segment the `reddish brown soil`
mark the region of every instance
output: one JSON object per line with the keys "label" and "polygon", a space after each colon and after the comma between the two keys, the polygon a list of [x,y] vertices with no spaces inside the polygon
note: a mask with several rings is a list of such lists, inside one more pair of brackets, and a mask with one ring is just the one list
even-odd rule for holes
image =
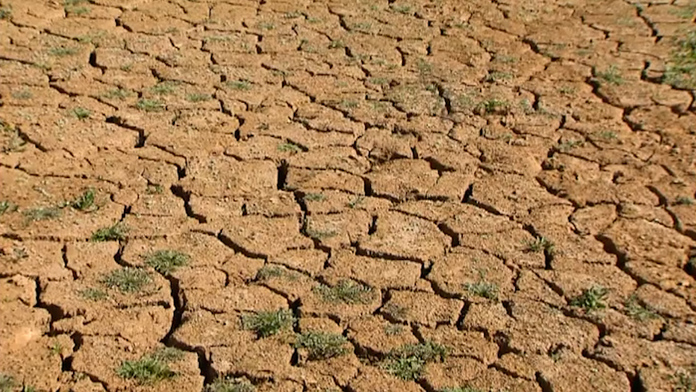
{"label": "reddish brown soil", "polygon": [[[616,392],[696,391],[696,109],[693,92],[661,83],[675,38],[694,28],[694,3],[663,0],[492,1],[488,0],[70,0],[0,0],[0,391],[204,391],[218,377],[246,378],[259,391],[439,391],[460,387],[462,391]],[[118,374],[119,366],[166,346],[184,351],[170,366],[176,377],[142,385]],[[385,365],[396,349],[428,341],[446,347],[446,359],[429,361],[415,379],[403,381]],[[244,326],[245,315],[287,308],[297,320],[291,328],[261,339]],[[293,342],[308,330],[344,335],[343,355],[320,360]],[[125,267],[144,269],[150,278],[142,290],[127,293],[105,286],[105,275]],[[167,275],[145,264],[144,257],[157,249],[188,254],[188,263]],[[347,285],[361,291],[358,301],[326,300],[320,287]],[[119,222],[125,236],[101,242],[91,240],[94,232]],[[83,211],[70,203],[91,188],[94,203]]]}

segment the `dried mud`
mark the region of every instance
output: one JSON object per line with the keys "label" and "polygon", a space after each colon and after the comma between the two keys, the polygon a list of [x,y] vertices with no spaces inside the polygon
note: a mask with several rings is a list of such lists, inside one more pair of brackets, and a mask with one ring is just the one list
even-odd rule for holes
{"label": "dried mud", "polygon": [[[0,391],[221,391],[219,381],[237,379],[236,391],[613,391],[696,391],[696,109],[693,90],[665,82],[676,41],[694,28],[695,4],[679,0],[474,1],[247,0],[0,0]],[[123,367],[147,358],[167,368],[161,381],[129,377]],[[251,327],[250,320],[275,311],[277,326]]]}

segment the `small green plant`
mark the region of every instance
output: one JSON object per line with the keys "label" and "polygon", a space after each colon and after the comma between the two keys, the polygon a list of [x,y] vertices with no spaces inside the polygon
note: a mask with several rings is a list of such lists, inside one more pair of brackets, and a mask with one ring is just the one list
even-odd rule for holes
{"label": "small green plant", "polygon": [[386,314],[395,318],[402,319],[406,318],[409,313],[409,308],[397,304],[392,302],[385,305],[382,309],[382,313]]}
{"label": "small green plant", "polygon": [[126,234],[128,230],[127,227],[119,222],[109,227],[101,228],[94,232],[91,237],[91,241],[95,242],[110,241],[118,241],[126,239]]}
{"label": "small green plant", "polygon": [[208,101],[212,99],[212,97],[208,94],[194,93],[196,94],[191,94],[187,95],[186,99],[190,102],[201,102]]}
{"label": "small green plant", "polygon": [[187,265],[190,260],[190,256],[184,253],[174,250],[166,249],[164,250],[159,250],[148,254],[144,256],[146,265],[151,267],[161,274],[168,275],[175,271],[178,268]]}
{"label": "small green plant", "polygon": [[417,380],[421,378],[425,365],[431,362],[443,362],[447,356],[448,352],[446,347],[436,343],[430,342],[415,344],[408,344],[401,347],[390,352],[387,359],[382,366],[387,372],[403,380]]}
{"label": "small green plant", "polygon": [[107,287],[113,289],[117,289],[122,293],[127,294],[139,292],[146,286],[152,283],[152,279],[148,273],[142,269],[127,267],[123,267],[123,268],[111,271],[102,278],[101,283]]}
{"label": "small green plant", "polygon": [[125,379],[132,379],[141,385],[154,383],[175,377],[177,374],[169,368],[169,363],[179,360],[182,356],[181,352],[175,349],[167,348],[153,352],[155,353],[142,356],[140,359],[132,361],[123,361],[116,371],[118,376]]}
{"label": "small green plant", "polygon": [[484,81],[487,82],[491,82],[493,83],[506,80],[509,80],[513,78],[512,74],[508,72],[494,71],[489,71],[488,75],[485,77]]}
{"label": "small green plant", "polygon": [[148,184],[145,190],[146,194],[152,195],[157,194],[161,194],[164,192],[164,188],[162,185],[158,184]]}
{"label": "small green plant", "polygon": [[305,15],[304,13],[298,10],[290,12],[287,12],[282,16],[286,19],[296,19],[302,17],[306,16]]}
{"label": "small green plant", "polygon": [[565,152],[569,151],[577,147],[583,146],[584,142],[581,140],[574,140],[570,139],[562,142],[558,144],[557,149],[558,151]]}
{"label": "small green plant", "polygon": [[60,355],[63,349],[63,348],[60,342],[55,342],[50,346],[50,350],[53,355]]}
{"label": "small green plant", "polygon": [[539,253],[540,252],[546,252],[550,254],[554,254],[555,246],[553,242],[544,237],[537,237],[533,240],[527,241],[525,243],[526,247],[526,251],[531,252]]}
{"label": "small green plant", "polygon": [[678,196],[675,200],[675,204],[678,205],[694,205],[695,203],[694,199],[690,197],[686,196]]}
{"label": "small green plant", "polygon": [[257,24],[257,27],[262,30],[271,30],[275,29],[275,24],[270,22],[261,22]]}
{"label": "small green plant", "polygon": [[373,292],[370,287],[355,283],[349,280],[342,280],[332,287],[321,284],[312,290],[325,302],[332,303],[360,304],[369,303],[373,297]]}
{"label": "small green plant", "polygon": [[287,142],[288,143],[284,143],[278,144],[277,149],[279,152],[283,152],[296,153],[303,151],[302,150],[299,146],[293,143]]}
{"label": "small green plant", "polygon": [[66,7],[65,11],[71,14],[78,15],[84,15],[90,12],[90,9],[87,7]]}
{"label": "small green plant", "polygon": [[9,201],[5,200],[1,201],[0,202],[0,216],[1,216],[6,213],[14,212],[18,209],[17,205]]}
{"label": "small green plant", "polygon": [[0,373],[0,392],[11,392],[15,386],[16,385],[13,377],[10,376],[5,374]]}
{"label": "small green plant", "polygon": [[362,196],[357,196],[356,198],[347,203],[347,206],[352,209],[354,209],[356,208],[363,203],[365,198]]}
{"label": "small green plant", "polygon": [[473,294],[477,296],[492,300],[498,300],[498,288],[497,284],[493,283],[481,279],[475,283],[467,283],[464,285],[464,289]]}
{"label": "small green plant", "polygon": [[392,4],[390,8],[394,11],[400,13],[404,14],[408,14],[412,12],[412,8],[411,6],[406,4],[400,5]]}
{"label": "small green plant", "polygon": [[91,114],[91,111],[87,109],[80,107],[76,107],[78,108],[74,108],[71,112],[77,119],[82,120],[89,118]]}
{"label": "small green plant", "polygon": [[62,214],[61,208],[53,207],[42,207],[40,208],[34,208],[23,211],[23,213],[27,221],[41,221],[55,219],[59,218]]}
{"label": "small green plant", "polygon": [[510,105],[508,101],[493,98],[482,101],[477,107],[477,111],[484,114],[502,114],[507,113],[510,109]]}
{"label": "small green plant", "polygon": [[399,335],[404,332],[404,328],[402,325],[396,324],[389,324],[384,327],[384,332],[386,335],[391,336]]}
{"label": "small green plant", "polygon": [[683,37],[676,40],[675,47],[672,52],[670,61],[663,76],[663,82],[671,85],[677,88],[686,89],[696,89],[696,30],[691,30]]}
{"label": "small green plant", "polygon": [[23,90],[12,92],[12,94],[11,94],[13,98],[21,100],[26,100],[31,99],[33,95],[32,94],[30,90],[26,88],[21,89]]}
{"label": "small green plant", "polygon": [[419,58],[416,62],[416,66],[418,70],[421,74],[429,74],[432,72],[433,68],[432,64],[426,61],[421,58]]}
{"label": "small green plant", "polygon": [[301,334],[297,337],[294,348],[307,350],[308,354],[308,360],[314,360],[327,359],[340,356],[346,354],[348,351],[346,347],[347,340],[344,336],[337,334],[315,331],[310,331]]}
{"label": "small green plant", "polygon": [[294,322],[294,317],[291,311],[287,309],[282,309],[275,311],[265,311],[259,312],[253,315],[247,315],[242,318],[242,324],[245,329],[254,331],[259,338],[265,338],[274,335],[283,330],[291,328]]}
{"label": "small green plant", "polygon": [[604,71],[600,71],[596,69],[594,71],[595,77],[613,85],[620,85],[624,83],[624,79],[620,73],[620,71],[615,65],[611,65]]}
{"label": "small green plant", "polygon": [[671,380],[675,385],[673,391],[676,392],[696,392],[696,365],[690,369],[680,369],[670,376]]}
{"label": "small green plant", "polygon": [[618,137],[617,133],[613,131],[605,130],[600,132],[599,131],[598,136],[601,138],[607,140],[616,140]]}
{"label": "small green plant", "polygon": [[[12,14],[12,10],[10,6],[8,5],[0,7],[0,20],[7,20],[11,19]],[[0,391],[4,392],[1,388]]]}
{"label": "small green plant", "polygon": [[380,77],[372,77],[368,79],[368,81],[369,83],[377,85],[386,85],[390,83],[390,81],[388,78]]}
{"label": "small green plant", "polygon": [[606,308],[605,298],[608,293],[607,289],[601,286],[593,286],[588,289],[584,290],[583,293],[571,299],[569,303],[571,306],[583,308],[586,312],[590,312]]}
{"label": "small green plant", "polygon": [[345,48],[345,44],[343,41],[339,40],[332,40],[329,45],[329,49],[340,49]]}
{"label": "small green plant", "polygon": [[64,57],[74,55],[78,53],[77,49],[68,47],[54,47],[49,50],[49,55],[59,57]]}
{"label": "small green plant", "polygon": [[174,93],[176,89],[176,84],[171,82],[161,82],[150,88],[150,91],[155,94],[160,95],[170,95]]}
{"label": "small green plant", "polygon": [[164,110],[164,105],[161,101],[157,100],[145,99],[139,99],[136,104],[136,108],[143,111],[148,112],[155,112]]}
{"label": "small green plant", "polygon": [[359,107],[359,102],[358,102],[354,100],[343,100],[337,105],[341,108],[347,109],[351,109]]}
{"label": "small green plant", "polygon": [[558,89],[558,91],[562,94],[568,96],[572,96],[576,94],[577,93],[577,89],[575,87],[571,86],[563,86]]}
{"label": "small green plant", "polygon": [[102,97],[109,99],[114,99],[123,100],[127,98],[130,94],[127,90],[120,88],[115,88],[117,89],[110,90],[102,95],[104,96]]}
{"label": "small green plant", "polygon": [[82,211],[87,211],[91,210],[94,206],[95,196],[95,190],[90,188],[85,191],[79,196],[68,204],[73,208]]}
{"label": "small green plant", "polygon": [[638,321],[642,321],[659,318],[659,317],[653,310],[648,307],[641,304],[635,295],[631,295],[626,301],[624,305],[626,314],[630,317]]}
{"label": "small green plant", "polygon": [[218,378],[212,383],[206,387],[206,392],[253,392],[257,389],[246,379],[230,378],[224,377],[226,378]]}
{"label": "small green plant", "polygon": [[284,277],[286,274],[286,270],[283,268],[276,265],[265,265],[256,273],[256,280],[262,281],[266,281],[275,278]]}
{"label": "small green plant", "polygon": [[226,82],[226,85],[230,88],[234,90],[246,91],[251,90],[252,87],[250,82],[246,80],[236,80],[234,81],[230,81]]}
{"label": "small green plant", "polygon": [[324,201],[326,198],[323,194],[319,193],[309,193],[305,195],[304,194],[303,200],[308,201],[317,202]]}
{"label": "small green plant", "polygon": [[84,299],[91,301],[100,301],[108,298],[108,294],[103,290],[96,288],[88,288],[78,291],[78,295]]}
{"label": "small green plant", "polygon": [[24,150],[28,142],[23,138],[18,129],[7,126],[4,126],[2,130],[4,134],[8,135],[9,139],[7,140],[6,145],[2,147],[1,151],[4,153],[16,152],[20,152]]}

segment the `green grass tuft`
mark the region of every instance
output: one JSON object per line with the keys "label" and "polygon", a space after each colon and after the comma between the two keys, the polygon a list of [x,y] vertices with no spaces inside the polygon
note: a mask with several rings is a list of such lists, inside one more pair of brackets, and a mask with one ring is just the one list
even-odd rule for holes
{"label": "green grass tuft", "polygon": [[169,95],[174,93],[176,89],[176,83],[170,82],[161,82],[156,85],[150,88],[150,91],[158,95]]}
{"label": "green grass tuft", "polygon": [[584,290],[583,293],[571,299],[569,303],[571,306],[583,308],[586,312],[590,312],[606,308],[605,300],[608,293],[607,289],[601,286],[593,286],[588,289]]}
{"label": "green grass tuft", "polygon": [[555,246],[553,242],[544,237],[537,237],[533,240],[525,242],[526,246],[526,251],[539,253],[540,252],[546,252],[550,254],[553,254],[555,250]]}
{"label": "green grass tuft", "polygon": [[686,34],[683,38],[679,38],[675,43],[675,47],[672,53],[671,59],[663,76],[663,82],[671,85],[674,87],[684,89],[696,89],[696,30],[692,30]]}
{"label": "green grass tuft", "polygon": [[498,298],[498,288],[497,284],[493,283],[481,279],[475,283],[467,283],[464,285],[464,289],[473,294],[477,296],[496,301]]}
{"label": "green grass tuft", "polygon": [[168,250],[159,250],[148,254],[144,256],[146,264],[154,269],[161,274],[168,275],[175,271],[178,267],[186,266],[190,260],[190,255],[174,250]]}
{"label": "green grass tuft", "polygon": [[247,315],[242,318],[242,324],[245,329],[254,331],[260,339],[274,335],[283,330],[291,328],[295,320],[291,311],[287,309],[280,309],[276,311],[264,311],[251,315]]}
{"label": "green grass tuft", "polygon": [[73,208],[82,211],[87,211],[91,209],[94,205],[95,197],[95,193],[94,189],[89,188],[69,204]]}
{"label": "green grass tuft", "polygon": [[83,120],[89,118],[91,114],[91,111],[87,109],[81,107],[77,107],[72,110],[72,114],[77,118],[80,120]]}
{"label": "green grass tuft", "polygon": [[257,389],[249,381],[245,379],[229,378],[218,378],[211,384],[206,387],[206,392],[253,392]]}
{"label": "green grass tuft", "polygon": [[9,201],[5,200],[1,201],[0,202],[0,216],[1,216],[6,213],[14,212],[18,209],[17,205]]}
{"label": "green grass tuft", "polygon": [[13,377],[0,373],[0,392],[11,392],[15,386],[16,385]]}
{"label": "green grass tuft", "polygon": [[624,83],[624,80],[621,74],[619,69],[615,65],[611,65],[604,71],[600,71],[595,68],[594,73],[595,77],[603,81],[613,85],[620,85]]}
{"label": "green grass tuft", "polygon": [[285,142],[287,143],[282,143],[277,146],[277,150],[280,152],[284,152],[297,153],[301,152],[302,150],[299,146],[295,144],[290,142]]}
{"label": "green grass tuft", "polygon": [[161,101],[157,100],[145,99],[139,99],[136,104],[136,108],[143,111],[148,112],[155,112],[164,110],[164,105]]}
{"label": "green grass tuft", "polygon": [[314,288],[313,290],[324,302],[333,303],[360,304],[369,303],[373,297],[373,293],[371,288],[363,285],[355,283],[349,280],[340,280],[335,286],[331,287],[322,284]]}
{"label": "green grass tuft", "polygon": [[317,202],[325,200],[326,198],[323,194],[319,193],[309,193],[304,195],[303,200]]}
{"label": "green grass tuft", "polygon": [[169,348],[165,348],[144,356],[137,360],[133,361],[125,361],[115,370],[118,376],[125,379],[132,379],[142,385],[147,384],[152,384],[157,382],[175,377],[177,374],[169,368],[169,363],[180,359],[183,356],[179,350]]}
{"label": "green grass tuft", "polygon": [[245,80],[237,80],[235,81],[230,81],[226,82],[226,85],[230,88],[234,90],[246,91],[251,90],[252,87],[250,82]]}
{"label": "green grass tuft", "polygon": [[693,198],[686,196],[680,196],[675,199],[675,204],[680,205],[693,205],[696,203]]}
{"label": "green grass tuft", "polygon": [[108,294],[104,291],[100,289],[94,288],[87,288],[82,290],[78,291],[78,295],[84,299],[92,301],[99,301],[108,298]]}
{"label": "green grass tuft", "polygon": [[146,286],[152,283],[152,279],[147,272],[141,269],[128,267],[123,267],[123,268],[111,271],[102,278],[101,283],[107,287],[113,289],[117,289],[122,293],[127,294],[139,292]]}
{"label": "green grass tuft", "polygon": [[650,308],[641,304],[635,295],[631,295],[626,301],[624,305],[625,307],[625,313],[630,317],[638,321],[642,321],[659,318],[659,316]]}
{"label": "green grass tuft", "polygon": [[201,102],[208,101],[212,99],[212,96],[208,94],[196,93],[194,94],[190,94],[186,96],[186,99],[190,102]]}
{"label": "green grass tuft", "polygon": [[447,356],[448,352],[446,347],[436,343],[430,342],[415,344],[408,344],[401,347],[390,352],[387,359],[382,366],[389,373],[403,380],[417,380],[422,377],[424,368],[427,363],[434,362],[443,362]]}
{"label": "green grass tuft", "polygon": [[101,228],[94,232],[91,237],[91,241],[95,242],[112,241],[118,241],[126,239],[126,234],[128,230],[126,226],[119,222],[109,227]]}
{"label": "green grass tuft", "polygon": [[41,221],[55,219],[59,218],[63,214],[59,207],[42,207],[40,208],[34,208],[23,211],[23,213],[27,221]]}
{"label": "green grass tuft", "polygon": [[74,48],[62,47],[57,47],[49,49],[49,54],[52,56],[60,57],[64,57],[73,55],[77,54],[78,50]]}
{"label": "green grass tuft", "polygon": [[346,347],[347,340],[343,335],[314,331],[313,331],[303,333],[297,337],[295,344],[295,348],[302,349],[306,349],[308,352],[308,360],[314,360],[327,359],[340,356],[346,354],[348,351]]}
{"label": "green grass tuft", "polygon": [[[9,5],[5,6],[0,7],[0,20],[10,20],[12,15],[12,10]],[[1,388],[0,391],[2,391]]]}

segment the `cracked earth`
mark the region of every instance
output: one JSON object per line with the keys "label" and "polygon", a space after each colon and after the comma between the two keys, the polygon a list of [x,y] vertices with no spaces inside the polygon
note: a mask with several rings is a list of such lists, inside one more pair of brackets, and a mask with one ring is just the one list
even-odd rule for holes
{"label": "cracked earth", "polygon": [[[675,42],[694,28],[694,5],[685,1],[553,0],[540,1],[170,0],[0,0],[0,391],[10,391],[467,391],[633,391],[696,391],[696,109],[693,90],[664,82]],[[161,379],[144,380],[123,370],[140,359],[173,352]],[[249,325],[255,316],[272,314],[281,325],[267,334]],[[339,344],[313,352],[306,337],[333,339]],[[412,348],[443,350],[443,355],[403,355]]]}

